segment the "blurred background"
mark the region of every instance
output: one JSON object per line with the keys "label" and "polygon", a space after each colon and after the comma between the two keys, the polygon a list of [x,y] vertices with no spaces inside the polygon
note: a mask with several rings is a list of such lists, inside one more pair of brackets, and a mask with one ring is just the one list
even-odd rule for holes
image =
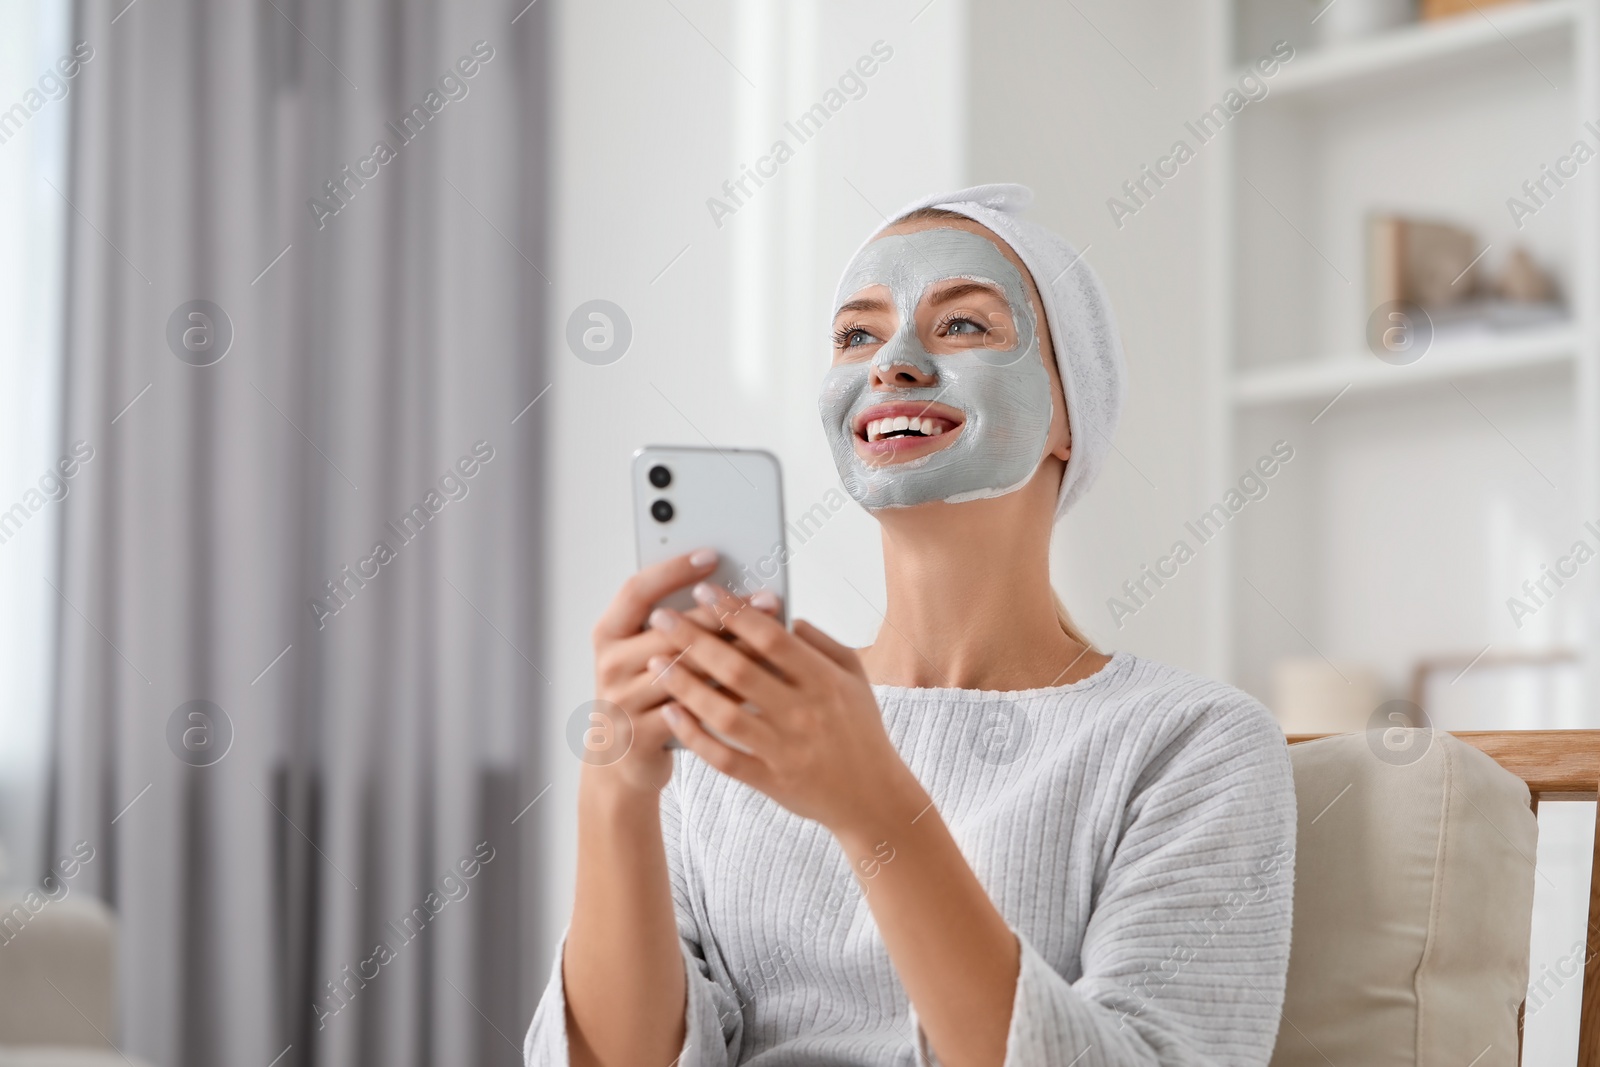
{"label": "blurred background", "polygon": [[[1032,186],[1035,218],[1073,240],[1110,290],[1129,360],[1129,404],[1105,476],[1057,531],[1056,586],[1096,641],[1229,680],[1263,699],[1291,733],[1430,722],[1453,729],[1597,726],[1595,576],[1600,570],[1600,0],[889,0],[869,6],[824,0],[406,0],[402,1],[14,0],[0,15],[0,735],[0,944],[0,1046],[73,1046],[155,1065],[514,1063],[571,903],[576,772],[567,724],[591,692],[590,625],[634,564],[628,458],[647,443],[766,447],[784,462],[794,610],[856,645],[871,641],[884,600],[872,519],[826,502],[838,483],[814,413],[834,281],[862,236],[901,205],[931,191],[1000,180]],[[1573,1062],[1579,983],[1549,969],[1583,939],[1593,804],[1544,810],[1527,1062]]]}

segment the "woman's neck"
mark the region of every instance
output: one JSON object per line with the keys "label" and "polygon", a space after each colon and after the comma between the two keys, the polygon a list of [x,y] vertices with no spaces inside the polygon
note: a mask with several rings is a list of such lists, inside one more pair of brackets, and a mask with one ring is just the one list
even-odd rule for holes
{"label": "woman's neck", "polygon": [[1021,500],[1000,498],[956,506],[932,505],[915,516],[881,513],[888,607],[875,643],[860,653],[870,679],[877,684],[1000,690],[1016,690],[1069,684],[1097,672],[1109,659],[1074,640],[1060,627],[1049,577],[1049,522],[1029,521],[1014,513]]}

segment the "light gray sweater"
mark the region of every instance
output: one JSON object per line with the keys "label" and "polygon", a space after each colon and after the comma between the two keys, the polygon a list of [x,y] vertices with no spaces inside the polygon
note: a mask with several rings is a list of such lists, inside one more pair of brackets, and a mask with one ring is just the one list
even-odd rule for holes
{"label": "light gray sweater", "polygon": [[[891,740],[931,796],[981,882],[1020,940],[1022,956],[1006,1054],[1006,1066],[1266,1065],[1274,1046],[1288,961],[1296,816],[1290,764],[1283,735],[1262,705],[1234,688],[1119,652],[1100,672],[1071,686],[1007,692],[874,686]],[[850,865],[828,832],[682,752],[672,782],[663,794],[663,828],[688,979],[687,1038],[677,1067],[899,1065],[934,1062]],[[567,1064],[560,953],[525,1041],[528,1064]],[[884,843],[879,861],[893,863],[893,842]]]}

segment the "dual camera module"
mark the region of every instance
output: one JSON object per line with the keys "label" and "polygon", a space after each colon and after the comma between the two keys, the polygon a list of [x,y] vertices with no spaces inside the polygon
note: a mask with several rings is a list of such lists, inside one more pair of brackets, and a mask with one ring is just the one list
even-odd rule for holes
{"label": "dual camera module", "polygon": [[[667,467],[658,464],[649,469],[648,476],[651,485],[658,489],[666,489],[672,482],[672,473]],[[666,499],[658,499],[651,504],[650,513],[657,522],[664,523],[668,522],[673,518],[674,512],[672,504]]]}

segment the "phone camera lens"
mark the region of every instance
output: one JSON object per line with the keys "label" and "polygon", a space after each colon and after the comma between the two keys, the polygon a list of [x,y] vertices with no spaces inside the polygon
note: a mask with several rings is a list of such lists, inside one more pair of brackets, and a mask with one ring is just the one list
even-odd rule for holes
{"label": "phone camera lens", "polygon": [[648,476],[651,485],[659,489],[664,489],[671,483],[672,475],[669,469],[661,465],[651,467]]}
{"label": "phone camera lens", "polygon": [[654,502],[651,506],[651,515],[657,522],[666,523],[673,518],[674,510],[670,502],[663,498]]}

